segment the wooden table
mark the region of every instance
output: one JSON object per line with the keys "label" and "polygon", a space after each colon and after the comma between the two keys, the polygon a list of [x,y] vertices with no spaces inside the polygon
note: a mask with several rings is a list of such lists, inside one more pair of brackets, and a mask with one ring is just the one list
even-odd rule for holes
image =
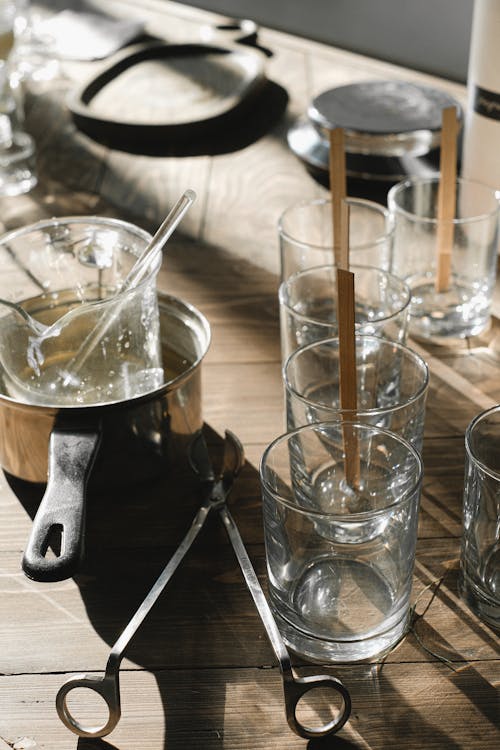
{"label": "wooden table", "polygon": [[[121,668],[122,720],[106,741],[79,740],[60,723],[53,704],[58,687],[74,672],[102,672],[110,648],[168,558],[181,535],[173,498],[161,483],[124,495],[115,492],[89,514],[89,561],[79,579],[53,584],[32,583],[21,573],[20,562],[41,488],[27,488],[6,477],[0,478],[0,549],[1,571],[0,626],[0,748],[65,750],[78,747],[152,750],[186,748],[241,750],[331,747],[370,750],[393,748],[480,749],[499,747],[498,723],[500,658],[498,636],[469,611],[457,594],[465,427],[476,413],[500,400],[500,321],[494,316],[490,330],[480,337],[445,347],[413,345],[423,352],[432,370],[424,442],[425,469],[413,598],[417,605],[411,632],[383,661],[324,669],[340,676],[352,693],[353,716],[338,736],[322,743],[298,739],[286,726],[277,665],[222,528],[210,523],[135,639]],[[67,80],[52,81],[45,91],[32,91],[27,100],[27,127],[37,140],[40,185],[28,196],[0,200],[0,218],[7,229],[44,216],[93,213],[123,217],[153,230],[183,189],[193,187],[199,199],[170,243],[158,286],[195,304],[211,322],[213,341],[203,365],[204,415],[216,447],[225,428],[231,428],[243,441],[248,461],[233,493],[234,514],[260,578],[265,579],[257,464],[265,446],[283,430],[283,413],[277,309],[277,217],[291,201],[325,193],[286,147],[286,129],[315,93],[338,84],[368,78],[410,79],[442,86],[463,102],[466,94],[461,86],[262,28],[259,42],[273,51],[267,75],[289,93],[288,111],[265,136],[232,153],[179,158],[133,155],[106,148],[75,130],[65,109],[63,96],[72,82],[86,78],[94,64],[66,65]],[[146,17],[155,33],[173,41],[195,34],[200,25],[217,17],[169,2],[108,0],[99,6],[119,15]],[[145,510],[164,494],[170,509],[152,523]]]}

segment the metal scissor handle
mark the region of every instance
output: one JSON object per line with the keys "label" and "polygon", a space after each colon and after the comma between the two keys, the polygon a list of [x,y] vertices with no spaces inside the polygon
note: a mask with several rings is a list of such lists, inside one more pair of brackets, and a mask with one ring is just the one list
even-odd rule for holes
{"label": "metal scissor handle", "polygon": [[[304,738],[319,738],[339,731],[348,719],[351,711],[351,700],[347,688],[335,677],[327,675],[316,675],[305,677],[296,677],[293,673],[290,658],[284,642],[245,547],[236,524],[227,507],[224,505],[219,508],[219,513],[234,550],[246,583],[254,602],[274,652],[278,660],[282,677],[286,717],[289,727],[298,735]],[[326,688],[332,690],[342,698],[342,706],[338,715],[328,723],[316,728],[307,726],[301,723],[296,714],[298,704],[303,696],[313,689]]]}
{"label": "metal scissor handle", "polygon": [[[188,531],[162,572],[111,650],[103,677],[83,674],[74,676],[61,686],[56,697],[56,707],[59,717],[66,727],[81,737],[102,737],[110,733],[119,721],[121,714],[119,682],[119,670],[124,651],[133,636],[163,591],[202,528],[211,508],[210,500],[208,498],[200,507]],[[68,693],[79,687],[87,688],[99,694],[106,702],[109,713],[108,721],[102,727],[85,727],[72,716],[66,701]]]}
{"label": "metal scissor handle", "polygon": [[[283,683],[286,717],[289,727],[298,735],[304,738],[310,739],[322,737],[339,731],[344,725],[348,719],[351,711],[351,701],[350,694],[341,681],[330,675],[315,675],[303,677],[295,677],[291,672],[283,675]],[[304,725],[297,717],[296,712],[298,704],[304,695],[316,689],[325,688],[339,694],[342,700],[342,707],[337,717],[322,726],[312,727]]]}
{"label": "metal scissor handle", "polygon": [[[121,715],[121,709],[119,685],[119,671],[111,672],[106,671],[104,676],[81,674],[74,675],[61,686],[56,697],[56,707],[59,717],[66,727],[81,737],[102,737],[110,733],[118,723]],[[69,709],[67,702],[67,695],[76,688],[84,688],[92,690],[103,698],[108,708],[108,720],[100,726],[86,727],[76,720]]]}

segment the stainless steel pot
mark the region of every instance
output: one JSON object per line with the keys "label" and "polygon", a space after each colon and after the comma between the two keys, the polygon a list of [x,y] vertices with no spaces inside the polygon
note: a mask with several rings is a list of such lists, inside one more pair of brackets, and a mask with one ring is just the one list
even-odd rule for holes
{"label": "stainless steel pot", "polygon": [[[160,388],[135,398],[96,406],[54,407],[22,403],[0,393],[0,463],[4,470],[16,477],[33,482],[47,482],[46,490],[37,512],[23,559],[23,570],[29,578],[41,581],[63,580],[78,572],[84,554],[86,490],[90,479],[93,488],[114,487],[140,483],[167,473],[175,474],[178,466],[185,463],[189,442],[203,424],[201,397],[201,364],[210,344],[210,329],[207,320],[196,308],[172,296],[159,294],[160,321],[165,381]],[[61,553],[57,556],[48,556],[47,551],[54,536],[60,537]]]}

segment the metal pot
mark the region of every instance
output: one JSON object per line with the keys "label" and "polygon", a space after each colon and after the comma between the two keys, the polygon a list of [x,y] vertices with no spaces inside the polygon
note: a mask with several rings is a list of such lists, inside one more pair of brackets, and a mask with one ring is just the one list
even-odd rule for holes
{"label": "metal pot", "polygon": [[[23,569],[27,576],[38,581],[64,580],[78,572],[84,553],[86,492],[88,482],[98,488],[137,484],[167,473],[173,475],[186,460],[188,444],[203,424],[201,401],[201,364],[210,344],[210,329],[207,320],[196,308],[172,296],[160,294],[158,298],[165,382],[160,388],[135,398],[96,406],[54,407],[27,404],[0,394],[0,463],[4,470],[16,477],[33,482],[47,482],[47,487],[34,520],[31,534],[23,558]],[[57,557],[46,555],[54,534],[61,537],[61,552]]]}

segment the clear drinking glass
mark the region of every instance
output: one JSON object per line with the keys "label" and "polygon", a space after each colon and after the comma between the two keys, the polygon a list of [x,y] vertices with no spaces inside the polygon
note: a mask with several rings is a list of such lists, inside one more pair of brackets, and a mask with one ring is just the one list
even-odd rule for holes
{"label": "clear drinking glass", "polygon": [[[51,15],[50,10],[44,8],[38,3],[33,3],[29,0],[13,0],[17,6],[17,11],[15,25],[15,44],[9,59],[9,64],[15,84],[20,85],[27,80],[40,84],[44,82],[49,82],[61,75],[61,66],[58,57],[53,36],[46,30],[46,22],[50,23]],[[52,17],[57,21],[57,15]]]}
{"label": "clear drinking glass", "polygon": [[[422,469],[421,459],[413,447],[399,436],[371,425],[353,423],[325,422],[301,427],[278,438],[264,452],[260,469],[263,502],[264,528],[270,597],[278,625],[287,644],[299,654],[313,660],[337,662],[366,660],[390,649],[405,632],[408,620],[415,552]],[[359,457],[359,483],[354,487],[347,482],[343,431],[347,425],[355,433]]]}
{"label": "clear drinking glass", "polygon": [[[333,263],[333,226],[331,201],[324,198],[296,203],[285,210],[278,223],[278,230],[280,243],[281,281],[285,280],[295,272],[308,268]],[[351,261],[356,264],[373,266],[389,271],[391,266],[393,233],[391,217],[387,209],[378,203],[362,199],[347,198],[350,211],[349,229]]]}
{"label": "clear drinking glass", "polygon": [[[76,405],[120,401],[154,389],[164,381],[161,361],[156,277],[161,261],[161,256],[151,267],[142,281],[125,292],[119,289],[137,258],[152,238],[148,233],[133,225],[118,220],[98,217],[65,217],[43,221],[0,236],[0,390],[19,401],[49,405]],[[97,330],[103,332],[82,358]]]}
{"label": "clear drinking glass", "polygon": [[22,118],[19,109],[20,105],[15,96],[11,86],[11,73],[8,61],[14,42],[14,32],[16,21],[21,5],[17,0],[4,0],[0,5],[0,195],[14,196],[30,191],[37,183],[35,167],[35,144],[33,138],[27,133],[22,130],[21,122]]}
{"label": "clear drinking glass", "polygon": [[[294,274],[281,284],[279,291],[281,344],[283,362],[296,349],[318,340],[338,336],[336,269],[332,264],[304,270]],[[407,337],[410,291],[405,283],[393,275],[379,269],[361,266],[351,266],[355,276],[355,323],[357,332],[376,335],[403,343]]]}
{"label": "clear drinking glass", "polygon": [[[485,185],[462,179],[456,181],[456,217],[450,222],[437,221],[439,177],[424,179],[411,179],[394,186],[388,193],[388,205],[394,220],[394,244],[392,272],[406,281],[411,288],[412,298],[410,310],[410,334],[427,339],[434,339],[454,337],[462,338],[480,333],[489,322],[491,301],[496,278],[499,208],[498,193]],[[438,234],[449,230],[451,237],[451,270],[445,284],[438,284]]]}
{"label": "clear drinking glass", "polygon": [[463,513],[463,527],[460,588],[462,596],[477,615],[491,626],[500,629],[500,406],[496,406],[477,415],[468,426],[465,436],[466,456]]}
{"label": "clear drinking glass", "polygon": [[353,420],[378,426],[399,434],[421,452],[422,447],[425,413],[425,404],[429,381],[428,365],[419,355],[406,346],[374,336],[358,334],[356,340],[357,411],[342,409],[340,403],[340,354],[339,339],[335,338],[319,341],[297,350],[290,355],[283,369],[283,376],[285,388],[287,429],[291,430],[304,424],[342,419]]}

